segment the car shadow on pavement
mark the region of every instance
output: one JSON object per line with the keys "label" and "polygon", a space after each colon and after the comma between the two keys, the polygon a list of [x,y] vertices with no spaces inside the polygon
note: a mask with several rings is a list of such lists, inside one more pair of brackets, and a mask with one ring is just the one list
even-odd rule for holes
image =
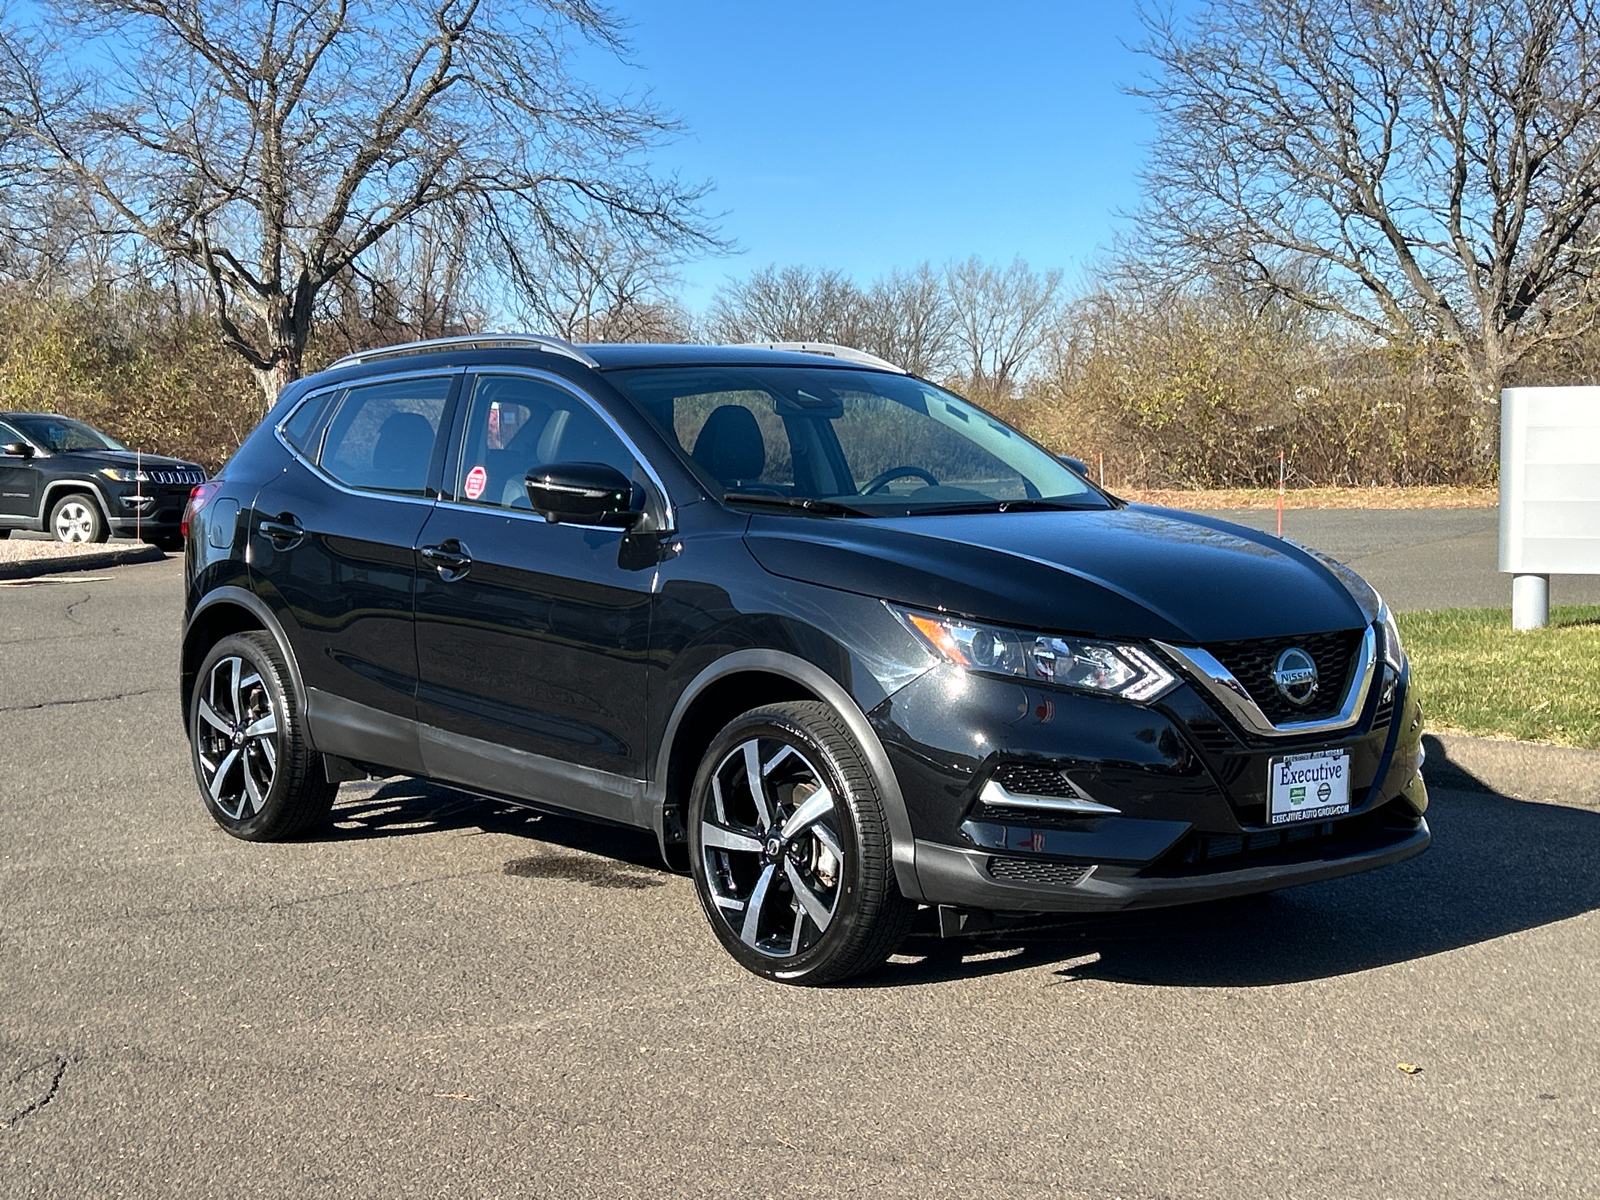
{"label": "car shadow on pavement", "polygon": [[1448,759],[1441,743],[1428,739],[1433,844],[1424,855],[1392,867],[1272,894],[1180,908],[1080,918],[1009,934],[971,938],[966,961],[957,961],[955,942],[925,935],[909,938],[902,955],[870,980],[879,987],[914,984],[1058,963],[1061,980],[1090,979],[1165,986],[1230,987],[1268,986],[1336,976],[1430,956],[1600,909],[1600,812],[1513,799],[1495,793]]}
{"label": "car shadow on pavement", "polygon": [[[655,837],[636,829],[541,812],[504,801],[477,796],[425,780],[403,777],[379,782],[343,785],[334,806],[330,825],[317,840],[348,841],[453,831],[467,834],[502,833],[614,860],[634,871],[644,870],[660,875],[662,882],[672,873],[663,865]],[[534,855],[507,863],[506,872],[513,875],[572,874],[572,870],[544,870],[538,865],[556,856]]]}

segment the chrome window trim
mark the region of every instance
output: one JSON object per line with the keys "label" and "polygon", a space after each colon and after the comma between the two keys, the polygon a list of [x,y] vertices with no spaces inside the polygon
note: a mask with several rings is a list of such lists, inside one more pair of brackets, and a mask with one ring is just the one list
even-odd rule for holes
{"label": "chrome window trim", "polygon": [[[401,502],[432,506],[437,502],[434,498],[413,496],[395,492],[355,488],[335,478],[290,443],[284,432],[284,426],[306,403],[331,392],[352,390],[358,387],[396,382],[419,378],[448,378],[465,375],[466,368],[447,368],[387,374],[353,382],[341,382],[310,390],[273,427],[273,435],[291,456],[323,482],[345,494],[358,497],[380,498]],[[317,440],[318,458],[327,430],[325,424]]]}
{"label": "chrome window trim", "polygon": [[[566,392],[585,405],[616,435],[659,493],[663,507],[663,528],[651,532],[666,536],[676,531],[676,507],[660,475],[634,440],[599,402],[573,382],[557,374],[532,368],[516,366],[481,365],[463,369],[471,377],[475,388],[477,379],[486,376],[514,376],[534,379]],[[535,513],[491,505],[463,503],[454,499],[454,493],[465,457],[465,429],[471,418],[471,394],[463,396],[467,407],[463,411],[461,444],[457,448],[456,476],[450,480],[451,499],[440,498],[439,504],[475,512],[495,512],[532,518],[544,522],[544,518]],[[572,522],[559,522],[576,528],[601,529],[627,533],[615,526],[582,525]]]}
{"label": "chrome window trim", "polygon": [[1348,685],[1342,707],[1333,717],[1273,725],[1237,679],[1221,662],[1201,647],[1180,647],[1159,641],[1152,642],[1211,695],[1247,732],[1269,738],[1300,737],[1344,730],[1355,724],[1363,710],[1373,682],[1377,660],[1376,627],[1369,624],[1361,642],[1356,668]]}

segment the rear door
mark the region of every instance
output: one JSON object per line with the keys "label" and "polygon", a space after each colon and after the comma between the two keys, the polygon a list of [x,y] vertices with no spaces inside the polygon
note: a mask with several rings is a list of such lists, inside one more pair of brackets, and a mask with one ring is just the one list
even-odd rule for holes
{"label": "rear door", "polygon": [[251,566],[258,592],[271,606],[293,642],[308,695],[308,718],[319,750],[412,772],[422,771],[415,733],[417,672],[414,633],[415,547],[435,501],[428,485],[441,466],[458,371],[384,379],[310,397],[278,431],[297,453],[280,477],[258,492],[251,517]]}
{"label": "rear door", "polygon": [[548,523],[532,512],[523,482],[530,468],[561,462],[601,462],[617,467],[661,505],[665,498],[628,443],[592,403],[556,379],[530,374],[483,372],[470,377],[463,391],[461,433],[438,503],[422,532],[417,594],[418,703],[423,758],[430,775],[625,821],[633,820],[641,786],[646,713],[645,684],[656,538],[610,529]]}

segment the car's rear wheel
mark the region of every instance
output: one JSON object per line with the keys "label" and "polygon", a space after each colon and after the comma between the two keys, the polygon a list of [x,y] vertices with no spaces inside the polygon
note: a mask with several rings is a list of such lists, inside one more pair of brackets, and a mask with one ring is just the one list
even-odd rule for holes
{"label": "car's rear wheel", "polygon": [[308,743],[287,667],[273,639],[265,633],[252,632],[224,637],[207,655],[199,670],[189,712],[193,766],[205,802],[214,819],[230,834],[251,841],[283,840],[306,834],[326,822],[338,786],[328,782],[319,759]]}
{"label": "car's rear wheel", "polygon": [[107,540],[108,532],[105,521],[95,501],[85,494],[73,493],[60,498],[51,509],[48,528],[55,540],[64,543],[100,543]]}
{"label": "car's rear wheel", "polygon": [[711,745],[698,771],[690,802],[689,829],[692,868],[703,908],[720,941],[741,964],[758,975],[787,982],[817,985],[839,982],[878,967],[893,953],[909,929],[916,907],[901,896],[894,878],[888,830],[878,785],[862,752],[835,710],[820,702],[792,702],[751,710],[728,725]]}

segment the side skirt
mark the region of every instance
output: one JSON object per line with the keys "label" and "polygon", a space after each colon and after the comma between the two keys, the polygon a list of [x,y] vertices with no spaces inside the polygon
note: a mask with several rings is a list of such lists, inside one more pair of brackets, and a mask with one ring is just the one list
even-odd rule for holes
{"label": "side skirt", "polygon": [[554,810],[647,830],[653,829],[653,807],[647,802],[645,781],[514,749],[426,725],[341,698],[315,688],[307,688],[306,716],[312,739],[320,752],[509,799],[520,800],[543,810]]}

